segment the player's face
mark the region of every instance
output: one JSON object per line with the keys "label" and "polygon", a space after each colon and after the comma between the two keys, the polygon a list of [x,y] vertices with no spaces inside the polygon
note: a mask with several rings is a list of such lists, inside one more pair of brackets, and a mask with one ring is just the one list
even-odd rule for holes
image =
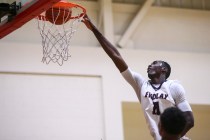
{"label": "player's face", "polygon": [[153,62],[148,66],[147,71],[149,77],[155,75],[160,74],[162,71],[163,64],[162,61],[155,61]]}

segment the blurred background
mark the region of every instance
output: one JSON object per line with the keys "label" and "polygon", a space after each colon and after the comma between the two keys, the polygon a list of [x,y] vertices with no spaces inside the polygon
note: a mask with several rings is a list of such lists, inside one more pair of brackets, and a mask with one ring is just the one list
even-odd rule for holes
{"label": "blurred background", "polygon": [[[102,49],[92,32],[86,28],[84,24],[80,23],[78,28],[71,40],[69,48],[71,57],[61,66],[52,62],[47,65],[41,62],[43,53],[42,46],[42,42],[36,19],[34,19],[0,40],[0,140],[116,140],[153,140],[150,135],[138,101],[134,91],[130,85],[125,81],[111,60]],[[163,60],[168,62],[172,68],[172,72],[169,79],[179,80],[186,90],[186,97],[193,109],[195,120],[195,127],[189,131],[187,135],[193,140],[209,140],[210,136],[209,132],[210,128],[210,94],[207,92],[210,91],[209,75],[210,67],[210,0],[95,0],[76,0],[68,2],[76,3],[86,8],[88,16],[106,38],[115,45],[122,55],[130,68],[140,73],[147,78],[146,68],[153,60]],[[12,2],[15,0],[1,0],[0,2]],[[24,4],[28,1],[22,1]]]}

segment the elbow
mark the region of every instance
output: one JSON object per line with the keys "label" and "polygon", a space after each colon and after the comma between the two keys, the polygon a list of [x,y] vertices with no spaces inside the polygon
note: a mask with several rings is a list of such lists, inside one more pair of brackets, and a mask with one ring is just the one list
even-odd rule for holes
{"label": "elbow", "polygon": [[188,122],[188,126],[191,128],[195,127],[194,126],[194,119],[192,119],[192,120]]}
{"label": "elbow", "polygon": [[193,128],[194,126],[194,119],[193,115],[187,119],[187,124],[188,128]]}
{"label": "elbow", "polygon": [[192,112],[185,112],[187,122],[186,123],[187,128],[192,129],[190,128],[194,127],[194,117]]}
{"label": "elbow", "polygon": [[187,129],[188,127],[188,130],[194,127],[194,122],[187,122],[186,127]]}

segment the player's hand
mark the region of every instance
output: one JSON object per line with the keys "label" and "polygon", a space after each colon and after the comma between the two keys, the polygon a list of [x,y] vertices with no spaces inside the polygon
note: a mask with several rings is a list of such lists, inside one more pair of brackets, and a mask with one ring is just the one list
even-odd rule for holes
{"label": "player's hand", "polygon": [[88,16],[86,14],[83,18],[82,22],[85,24],[88,29],[92,30],[93,29],[93,25],[90,20]]}

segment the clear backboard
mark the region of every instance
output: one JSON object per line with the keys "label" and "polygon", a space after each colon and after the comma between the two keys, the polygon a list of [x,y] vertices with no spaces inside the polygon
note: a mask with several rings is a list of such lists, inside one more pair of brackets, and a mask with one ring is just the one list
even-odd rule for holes
{"label": "clear backboard", "polygon": [[22,26],[23,25],[32,19],[36,17],[51,7],[56,3],[60,1],[61,0],[0,0],[0,39],[4,37]]}

